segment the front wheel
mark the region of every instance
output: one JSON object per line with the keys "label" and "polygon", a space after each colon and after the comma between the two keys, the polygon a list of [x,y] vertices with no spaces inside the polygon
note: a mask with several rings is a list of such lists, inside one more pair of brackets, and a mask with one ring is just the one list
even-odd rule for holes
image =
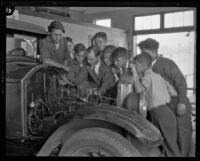
{"label": "front wheel", "polygon": [[64,143],[59,153],[59,156],[81,156],[102,157],[113,156],[124,157],[137,157],[141,156],[141,155],[135,147],[129,142],[119,134],[115,132],[108,129],[102,128],[88,128],[81,130],[76,133],[65,142]]}

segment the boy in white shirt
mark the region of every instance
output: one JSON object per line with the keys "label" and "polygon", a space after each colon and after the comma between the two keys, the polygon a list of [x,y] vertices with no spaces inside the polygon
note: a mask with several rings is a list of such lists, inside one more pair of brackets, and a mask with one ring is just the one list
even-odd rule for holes
{"label": "boy in white shirt", "polygon": [[[170,96],[173,95],[177,95],[177,94],[171,85],[158,74],[154,73],[151,68],[152,60],[151,56],[147,53],[143,52],[135,57],[135,65],[132,63],[130,63],[130,67],[133,73],[133,82],[137,93],[141,93],[144,92],[146,97],[147,103],[147,110],[148,110],[151,122],[156,126],[157,126],[164,138],[163,144],[162,145],[163,149],[168,157],[179,157],[181,156],[180,151],[177,144],[177,126],[176,117],[167,104],[170,102]],[[139,76],[140,74],[141,78],[139,78],[138,74]]]}

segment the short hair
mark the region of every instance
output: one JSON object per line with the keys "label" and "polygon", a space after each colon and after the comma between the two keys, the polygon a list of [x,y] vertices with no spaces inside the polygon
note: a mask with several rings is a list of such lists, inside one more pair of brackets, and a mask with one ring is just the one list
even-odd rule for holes
{"label": "short hair", "polygon": [[105,40],[107,40],[107,34],[104,32],[98,32],[93,36],[93,40],[95,40],[97,38],[101,38]]}
{"label": "short hair", "polygon": [[126,49],[122,47],[119,47],[115,48],[115,49],[112,53],[110,59],[111,57],[111,62],[114,63],[114,61],[121,57],[126,58],[124,59],[128,59],[128,53]]}
{"label": "short hair", "polygon": [[96,46],[89,46],[87,49],[87,54],[92,51],[94,51],[95,56],[97,57],[101,55],[101,53],[100,49]]}
{"label": "short hair", "polygon": [[76,54],[78,54],[82,51],[86,51],[86,47],[83,45],[85,44],[79,43],[75,45],[74,50]]}
{"label": "short hair", "polygon": [[147,38],[149,39],[145,39],[145,40],[140,42],[137,46],[141,49],[147,49],[154,50],[158,51],[159,46],[159,42],[151,38]]}
{"label": "short hair", "polygon": [[94,37],[92,37],[91,40],[91,46],[94,46],[95,44]]}
{"label": "short hair", "polygon": [[134,59],[135,62],[144,63],[146,64],[148,68],[150,68],[152,64],[153,59],[150,54],[146,52],[142,52],[141,54],[135,56]]}
{"label": "short hair", "polygon": [[51,22],[49,26],[48,27],[48,31],[51,32],[55,29],[62,30],[63,33],[65,33],[65,30],[63,25],[60,21],[56,21],[56,20],[52,22]]}
{"label": "short hair", "polygon": [[70,37],[65,37],[66,41],[67,42],[71,42],[73,44],[72,38]]}
{"label": "short hair", "polygon": [[116,47],[113,45],[108,45],[103,49],[102,54],[108,53],[112,53],[115,49]]}

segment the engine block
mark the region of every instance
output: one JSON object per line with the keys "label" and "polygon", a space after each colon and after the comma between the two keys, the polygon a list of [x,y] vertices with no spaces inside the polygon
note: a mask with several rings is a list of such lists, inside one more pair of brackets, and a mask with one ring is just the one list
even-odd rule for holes
{"label": "engine block", "polygon": [[77,86],[69,84],[65,85],[60,85],[59,82],[59,75],[53,75],[49,77],[48,83],[48,87],[46,84],[45,89],[45,95],[43,98],[37,97],[34,100],[33,97],[30,103],[29,102],[29,107],[30,109],[28,115],[28,127],[29,131],[32,136],[45,136],[48,131],[53,127],[70,113],[75,111],[80,108],[84,105],[94,105],[103,104],[116,105],[116,100],[112,98],[110,98],[103,96],[98,96],[94,95],[94,89],[86,89],[87,93],[84,97],[81,93],[81,91]]}

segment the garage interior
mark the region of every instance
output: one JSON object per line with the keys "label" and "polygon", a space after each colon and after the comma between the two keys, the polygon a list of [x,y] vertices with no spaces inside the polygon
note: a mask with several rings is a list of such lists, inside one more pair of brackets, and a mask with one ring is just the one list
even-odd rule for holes
{"label": "garage interior", "polygon": [[[53,20],[57,20],[61,21],[65,29],[64,36],[72,38],[74,44],[83,43],[86,47],[90,46],[93,35],[98,32],[106,32],[108,39],[108,45],[113,45],[117,47],[123,47],[130,51],[131,51],[133,57],[140,54],[138,43],[148,38],[156,39],[160,44],[158,53],[164,55],[162,56],[172,60],[176,63],[183,74],[186,80],[188,88],[187,92],[187,96],[189,99],[192,106],[193,139],[196,144],[196,27],[197,29],[196,20],[196,8],[192,7],[55,7],[57,6],[50,7],[28,6],[16,6],[13,14],[6,17],[6,21],[15,20],[40,26],[47,31],[47,27]],[[6,50],[7,54],[11,49],[22,47],[26,52],[29,57],[37,58],[37,48],[34,44],[37,38],[33,36],[17,33],[6,35]],[[87,135],[84,131],[80,134]],[[19,154],[23,155],[23,151]],[[9,142],[10,148],[12,146]],[[36,147],[40,145],[37,143]]]}

